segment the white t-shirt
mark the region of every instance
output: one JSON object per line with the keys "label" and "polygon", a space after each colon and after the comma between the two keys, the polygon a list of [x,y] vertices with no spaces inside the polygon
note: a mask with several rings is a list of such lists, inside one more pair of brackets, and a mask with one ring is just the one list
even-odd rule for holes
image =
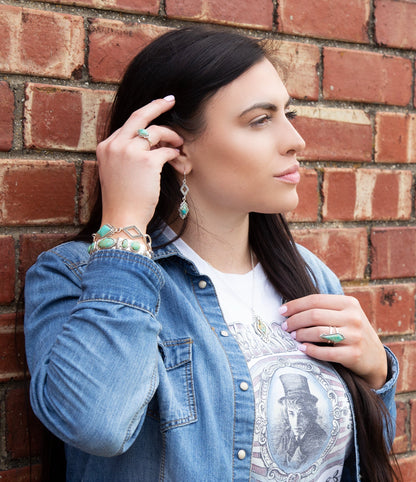
{"label": "white t-shirt", "polygon": [[[178,239],[174,243],[183,255],[194,263],[202,275],[207,275],[213,282],[222,312],[230,332],[236,339],[246,358],[253,384],[255,399],[255,425],[252,458],[251,481],[306,481],[333,482],[340,481],[344,461],[352,447],[352,423],[351,408],[341,379],[330,364],[311,358],[297,348],[298,343],[280,327],[285,318],[277,313],[281,303],[281,298],[267,278],[259,262],[252,271],[245,274],[230,274],[220,272],[207,263],[182,240]],[[168,227],[165,232],[172,240],[175,233]]]}

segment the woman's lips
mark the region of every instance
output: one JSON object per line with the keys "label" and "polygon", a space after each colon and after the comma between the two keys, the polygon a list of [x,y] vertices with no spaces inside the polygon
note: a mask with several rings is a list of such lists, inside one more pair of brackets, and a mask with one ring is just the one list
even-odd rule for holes
{"label": "woman's lips", "polygon": [[280,181],[296,184],[299,183],[300,179],[300,174],[298,170],[297,169],[282,174],[275,177]]}

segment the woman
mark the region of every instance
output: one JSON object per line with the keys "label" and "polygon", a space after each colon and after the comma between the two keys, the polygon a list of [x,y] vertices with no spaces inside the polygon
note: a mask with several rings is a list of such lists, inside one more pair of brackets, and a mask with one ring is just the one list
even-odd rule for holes
{"label": "woman", "polygon": [[[306,249],[295,246],[282,214],[296,208],[299,167],[296,157],[305,144],[290,122],[294,114],[287,91],[260,43],[242,36],[198,27],[172,31],[155,40],[133,60],[121,82],[113,108],[108,138],[97,146],[101,192],[90,222],[80,237],[89,241],[69,242],[41,255],[27,275],[25,327],[33,409],[45,426],[66,443],[67,480],[136,481],[299,480],[354,480],[394,480],[387,453],[395,418],[394,389],[397,378],[397,362],[391,352],[383,347],[356,299],[344,296],[336,276]],[[301,433],[293,440],[307,455],[291,466],[277,441],[283,433],[281,400],[301,395],[306,389],[316,402],[316,423],[325,434],[321,446],[308,449]]]}

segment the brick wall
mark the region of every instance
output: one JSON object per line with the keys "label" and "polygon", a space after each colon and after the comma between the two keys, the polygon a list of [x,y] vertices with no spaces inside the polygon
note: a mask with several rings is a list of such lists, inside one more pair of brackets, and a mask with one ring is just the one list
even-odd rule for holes
{"label": "brick wall", "polygon": [[[280,58],[291,67],[285,80],[298,110],[297,126],[307,143],[303,162],[300,206],[290,217],[297,240],[316,252],[341,278],[346,292],[358,297],[383,341],[393,349],[402,364],[397,398],[398,420],[395,448],[406,480],[410,481],[416,469],[416,344],[415,332],[416,228],[413,181],[416,171],[416,94],[415,90],[416,4],[414,0],[261,0],[253,1],[181,0],[3,0],[0,5],[0,415],[0,480],[22,481],[39,479],[39,430],[26,406],[23,373],[23,337],[20,317],[16,335],[14,314],[25,271],[40,252],[60,242],[66,234],[74,232],[88,218],[89,192],[95,169],[94,151],[115,86],[127,62],[144,45],[164,30],[191,22],[213,23],[251,35],[274,39],[280,46]],[[30,466],[29,452],[35,455]]]}

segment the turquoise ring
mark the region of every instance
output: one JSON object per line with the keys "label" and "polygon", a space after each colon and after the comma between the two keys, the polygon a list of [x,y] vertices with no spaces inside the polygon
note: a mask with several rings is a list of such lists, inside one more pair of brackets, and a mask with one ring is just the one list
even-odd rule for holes
{"label": "turquoise ring", "polygon": [[322,334],[321,333],[320,338],[325,340],[329,343],[331,343],[335,344],[341,342],[345,340],[345,336],[340,332],[339,332],[338,328],[335,328],[335,332],[334,334],[334,329],[331,325],[329,334]]}
{"label": "turquoise ring", "polygon": [[151,141],[149,132],[146,129],[142,128],[137,130],[137,135],[141,138],[146,139],[144,140],[148,141],[150,148],[154,146],[153,145]]}

